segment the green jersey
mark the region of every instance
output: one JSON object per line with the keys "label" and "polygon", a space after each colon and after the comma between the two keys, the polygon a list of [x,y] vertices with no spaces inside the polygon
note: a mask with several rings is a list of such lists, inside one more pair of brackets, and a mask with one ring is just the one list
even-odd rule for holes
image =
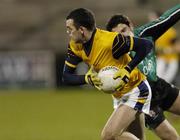
{"label": "green jersey", "polygon": [[[178,4],[178,5],[165,12],[165,13],[156,20],[152,22],[146,24],[135,29],[134,30],[134,35],[140,37],[145,38],[152,41],[154,44],[155,47],[155,41],[165,32],[172,26],[180,19],[180,4]],[[156,67],[156,60],[155,49],[154,47],[151,51],[138,66],[139,69],[146,75],[148,80],[151,81],[155,81],[157,80]],[[134,56],[134,52],[132,52],[132,56]]]}

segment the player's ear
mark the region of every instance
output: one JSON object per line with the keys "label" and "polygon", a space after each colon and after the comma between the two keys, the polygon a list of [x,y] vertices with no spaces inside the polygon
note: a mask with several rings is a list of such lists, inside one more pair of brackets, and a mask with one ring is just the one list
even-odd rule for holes
{"label": "player's ear", "polygon": [[82,34],[84,34],[85,28],[86,27],[80,26],[79,29]]}

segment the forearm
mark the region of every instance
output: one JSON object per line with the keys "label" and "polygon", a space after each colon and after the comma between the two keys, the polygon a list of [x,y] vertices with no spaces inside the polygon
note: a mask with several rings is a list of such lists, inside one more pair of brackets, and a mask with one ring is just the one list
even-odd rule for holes
{"label": "forearm", "polygon": [[63,83],[70,85],[82,85],[86,83],[85,80],[85,75],[76,75],[75,73],[76,67],[71,67],[66,64],[64,66],[63,76],[62,79]]}
{"label": "forearm", "polygon": [[68,73],[64,72],[66,73],[63,73],[63,81],[65,84],[72,85],[81,85],[86,84],[85,79],[85,75],[77,75]]}
{"label": "forearm", "polygon": [[134,44],[133,51],[137,52],[135,54],[135,55],[129,63],[128,66],[130,69],[131,70],[135,68],[146,56],[151,50],[153,47],[152,41],[151,43],[149,40],[137,38],[134,38]]}

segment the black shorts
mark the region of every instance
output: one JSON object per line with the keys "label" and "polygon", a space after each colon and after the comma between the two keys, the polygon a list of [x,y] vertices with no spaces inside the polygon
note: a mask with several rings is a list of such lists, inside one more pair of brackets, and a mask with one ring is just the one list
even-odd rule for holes
{"label": "black shorts", "polygon": [[147,127],[151,129],[154,129],[162,123],[165,119],[164,113],[163,112],[169,109],[175,101],[179,94],[179,89],[172,85],[168,83],[164,80],[160,78],[157,78],[159,79],[155,82],[149,82],[152,90],[152,97],[150,110],[154,113],[152,117],[145,115],[145,122]]}
{"label": "black shorts", "polygon": [[152,96],[151,103],[151,107],[159,106],[164,110],[168,110],[172,105],[176,99],[179,93],[179,89],[173,85],[170,84],[164,80],[160,78],[157,78],[159,79],[155,82],[149,82],[152,90]]}
{"label": "black shorts", "polygon": [[156,129],[165,119],[165,118],[162,108],[159,107],[159,106],[155,106],[157,107],[152,108],[150,112],[152,116],[146,115],[145,116],[145,126],[150,129]]}

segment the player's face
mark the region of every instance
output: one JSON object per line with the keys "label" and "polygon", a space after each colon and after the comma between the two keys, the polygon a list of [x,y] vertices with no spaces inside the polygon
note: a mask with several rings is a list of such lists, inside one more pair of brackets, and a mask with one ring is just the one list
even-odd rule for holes
{"label": "player's face", "polygon": [[83,35],[80,28],[78,29],[74,26],[74,22],[73,19],[68,19],[67,21],[66,19],[66,24],[67,32],[70,38],[77,43],[82,43],[83,41]]}
{"label": "player's face", "polygon": [[111,29],[113,30],[111,31],[116,32],[123,34],[125,36],[133,36],[134,35],[130,27],[125,24],[119,24],[115,27]]}

